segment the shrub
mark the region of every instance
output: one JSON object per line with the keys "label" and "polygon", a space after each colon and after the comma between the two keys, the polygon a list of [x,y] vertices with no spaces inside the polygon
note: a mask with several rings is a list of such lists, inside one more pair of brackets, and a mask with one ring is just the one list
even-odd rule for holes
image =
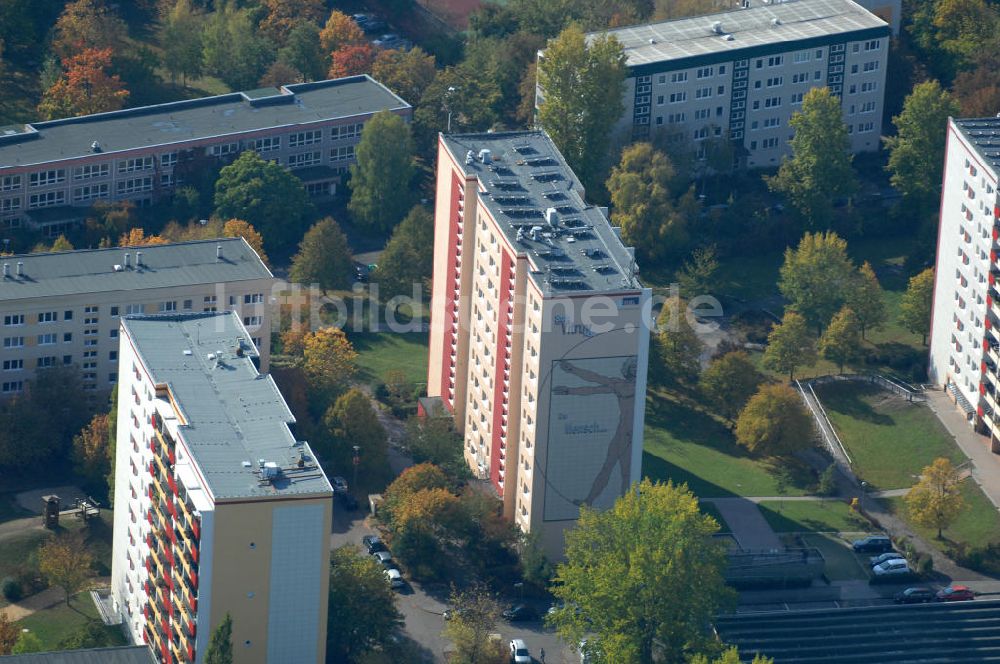
{"label": "shrub", "polygon": [[979,546],[970,546],[962,541],[953,545],[949,554],[959,565],[986,574],[995,575],[1000,574],[1000,542],[995,542]]}
{"label": "shrub", "polygon": [[816,491],[818,495],[826,497],[837,495],[836,474],[836,467],[834,463],[830,463],[827,467],[820,475]]}
{"label": "shrub", "polygon": [[912,568],[914,572],[922,577],[929,576],[933,571],[933,558],[928,554],[922,553],[917,555],[915,561],[913,561]]}
{"label": "shrub", "polygon": [[12,603],[15,603],[21,600],[23,596],[23,589],[20,582],[16,579],[12,577],[5,577],[0,584],[0,592],[6,600]]}

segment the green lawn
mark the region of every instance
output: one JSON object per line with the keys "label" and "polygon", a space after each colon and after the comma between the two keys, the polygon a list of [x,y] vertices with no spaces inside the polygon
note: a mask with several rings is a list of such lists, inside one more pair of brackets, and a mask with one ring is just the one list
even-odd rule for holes
{"label": "green lawn", "polygon": [[51,535],[50,531],[38,529],[34,529],[5,537],[0,543],[0,579],[6,576],[15,574],[20,567],[29,563],[29,559],[41,543]]}
{"label": "green lawn", "polygon": [[[780,482],[766,461],[752,457],[735,443],[731,433],[722,423],[703,412],[663,394],[651,391],[647,404],[643,462],[643,473],[652,479],[686,483],[695,494],[702,497],[781,495],[779,490]],[[786,495],[803,495],[803,488],[788,485],[785,489]]]}
{"label": "green lawn", "polygon": [[843,540],[833,535],[817,533],[801,537],[805,543],[820,550],[825,560],[825,575],[831,581],[839,581],[861,579],[868,579],[869,575],[859,561],[858,557],[846,544]]}
{"label": "green lawn", "polygon": [[918,404],[911,404],[870,384],[847,381],[818,386],[816,392],[854,463],[855,472],[877,490],[905,488],[913,485],[923,468],[939,457],[947,457],[957,464],[966,459],[929,408]]}
{"label": "green lawn", "polygon": [[[965,509],[953,525],[944,531],[943,535],[947,539],[972,545],[981,545],[990,542],[1000,542],[1000,515],[997,510],[971,478],[964,481],[962,487],[962,494],[965,499]],[[919,534],[930,542],[935,542],[936,530],[923,528],[916,525],[909,521],[904,498],[898,497],[886,500],[892,512],[904,519]]]}
{"label": "green lawn", "polygon": [[390,332],[368,333],[350,333],[349,338],[358,354],[358,363],[362,379],[371,382],[383,380],[386,373],[392,370],[401,370],[406,376],[408,381],[415,384],[423,384],[427,381],[428,337],[426,333],[416,333],[398,334]]}
{"label": "green lawn", "polygon": [[[27,628],[41,640],[44,650],[55,650],[62,640],[90,621],[100,621],[99,616],[89,594],[85,592],[77,595],[69,606],[62,602],[52,607],[37,612],[17,623],[22,629]],[[119,627],[102,626],[114,645],[125,645],[125,640]]]}
{"label": "green lawn", "polygon": [[764,501],[758,504],[762,514],[767,521],[776,532],[826,532],[830,533],[863,531],[868,525],[866,521],[852,512],[846,502],[838,501]]}

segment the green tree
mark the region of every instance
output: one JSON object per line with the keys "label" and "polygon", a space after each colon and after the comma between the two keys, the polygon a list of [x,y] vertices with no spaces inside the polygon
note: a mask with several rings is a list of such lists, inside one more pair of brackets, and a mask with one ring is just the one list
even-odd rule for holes
{"label": "green tree", "polygon": [[961,513],[964,507],[964,500],[961,490],[962,475],[947,458],[936,458],[932,464],[923,469],[920,479],[905,496],[906,505],[911,518],[918,526],[937,529],[937,539],[942,539],[942,531],[950,526]]}
{"label": "green tree", "polygon": [[381,566],[370,556],[362,555],[350,545],[334,549],[331,556],[327,630],[327,648],[329,661],[350,662],[357,661],[360,656],[388,643],[391,636],[402,624],[402,617],[395,605],[395,596],[388,584]]}
{"label": "green tree", "polygon": [[708,403],[726,419],[735,425],[736,416],[754,394],[764,379],[746,353],[741,351],[734,351],[713,359],[700,377],[699,386]]}
{"label": "green tree", "polygon": [[935,29],[935,37],[941,50],[951,58],[952,70],[964,69],[986,45],[995,45],[997,32],[1000,28],[1000,12],[995,5],[984,0],[941,0],[933,3],[934,11],[933,25]]}
{"label": "green tree", "polygon": [[[706,655],[702,654],[697,655],[691,660],[690,664],[740,664],[744,661],[740,656],[737,648],[734,646],[727,649],[717,658],[710,661]],[[774,660],[758,653],[755,654],[751,664],[774,664]]]}
{"label": "green tree", "polygon": [[914,333],[922,335],[922,342],[925,346],[930,329],[934,287],[934,268],[928,268],[920,273],[910,278],[907,289],[902,298],[900,307],[899,318],[900,322],[905,328]]}
{"label": "green tree", "polygon": [[387,111],[381,111],[365,124],[361,139],[356,149],[356,163],[351,166],[351,177],[349,183],[351,189],[350,210],[360,222],[376,232],[387,233],[398,223],[412,206],[414,195],[411,187],[416,171],[414,163],[414,146],[409,126],[399,116]]}
{"label": "green tree", "polygon": [[73,453],[74,467],[78,475],[85,478],[89,487],[100,486],[108,475],[112,465],[108,456],[109,430],[108,415],[99,413],[94,415],[91,421],[73,439]]}
{"label": "green tree", "polygon": [[372,76],[402,98],[414,104],[420,101],[424,92],[433,81],[436,75],[435,57],[426,53],[419,46],[408,50],[399,50],[395,49],[381,50],[376,56],[372,71]]}
{"label": "green tree", "polygon": [[679,285],[681,296],[689,299],[694,297],[712,294],[719,285],[718,280],[719,263],[715,245],[708,245],[694,249],[690,258],[675,275],[675,279]]}
{"label": "green tree", "polygon": [[203,45],[202,40],[204,17],[193,8],[190,0],[178,0],[162,22],[160,28],[160,42],[163,48],[162,64],[174,79],[180,74],[183,84],[186,88],[188,78],[201,76],[203,66]]}
{"label": "green tree", "polygon": [[605,166],[603,156],[607,154],[613,128],[624,109],[622,99],[624,93],[626,70],[626,56],[620,42],[613,36],[603,35],[587,42],[581,29],[575,25],[567,28],[555,39],[550,42],[538,64],[537,73],[539,84],[544,92],[538,114],[539,123],[549,134],[583,184],[592,194],[599,191]]}
{"label": "green tree", "polygon": [[819,349],[822,356],[826,359],[838,365],[839,371],[843,373],[844,365],[855,360],[860,357],[861,332],[858,318],[853,310],[846,306],[835,315],[819,340]]}
{"label": "green tree", "polygon": [[38,549],[39,570],[51,585],[62,588],[67,606],[73,596],[85,589],[89,583],[91,575],[90,569],[94,558],[80,538],[65,535],[45,541]]}
{"label": "green tree", "polygon": [[265,239],[266,250],[272,253],[280,251],[292,245],[302,235],[311,206],[301,181],[285,168],[277,163],[266,161],[253,151],[246,151],[232,163],[222,169],[215,184],[215,196],[216,216],[226,219],[236,218],[244,220],[255,227]]}
{"label": "green tree", "polygon": [[60,234],[53,243],[51,250],[52,252],[71,251],[75,248],[63,234]]}
{"label": "green tree", "polygon": [[942,89],[936,79],[917,84],[905,99],[902,112],[892,119],[897,131],[895,136],[885,137],[884,142],[890,154],[886,169],[892,174],[890,182],[914,204],[929,207],[936,207],[940,194],[948,118],[959,114],[959,106],[947,91]]}
{"label": "green tree", "polygon": [[324,423],[331,434],[334,444],[332,455],[335,468],[347,468],[352,464],[353,446],[359,447],[359,472],[371,480],[376,480],[384,474],[387,466],[387,434],[379,420],[368,396],[359,389],[353,388],[341,395],[327,411],[324,417]]}
{"label": "green tree", "polygon": [[21,633],[20,628],[7,616],[6,612],[0,612],[0,656],[5,656],[11,654],[16,645],[19,641],[19,637]]}
{"label": "green tree", "polygon": [[260,31],[275,43],[285,45],[290,38],[290,34],[295,28],[303,23],[309,23],[316,25],[320,22],[325,14],[324,0],[263,0],[262,5],[267,11],[267,15],[260,21]]}
{"label": "green tree", "polygon": [[817,361],[817,354],[815,341],[808,329],[805,319],[797,312],[787,309],[780,325],[774,327],[768,335],[768,342],[763,359],[763,363],[766,368],[783,373],[788,372],[790,382],[794,377],[794,372],[797,366],[812,366]]}
{"label": "green tree", "polygon": [[449,478],[441,468],[431,463],[423,462],[407,468],[384,490],[384,500],[382,512],[382,519],[392,528],[396,527],[395,515],[416,493],[426,490],[447,488],[450,484]]}
{"label": "green tree", "polygon": [[623,239],[652,260],[657,260],[685,243],[687,236],[687,220],[672,204],[670,193],[670,184],[675,174],[674,168],[664,153],[657,150],[649,143],[636,143],[623,150],[619,165],[614,167],[606,184],[614,207],[611,219],[614,225],[621,227]]}
{"label": "green tree", "polygon": [[233,90],[248,90],[254,88],[273,59],[274,47],[268,40],[259,34],[248,10],[237,10],[232,4],[208,15],[204,22],[203,41],[203,59],[205,71],[219,78]]}
{"label": "green tree", "polygon": [[299,21],[288,35],[285,45],[277,52],[278,61],[286,63],[298,71],[304,81],[311,81],[322,79],[326,72],[328,65],[327,61],[328,55],[322,51],[320,40],[320,30],[316,24],[306,21]]}
{"label": "green tree", "polygon": [[414,284],[418,285],[422,293],[433,267],[434,227],[433,215],[424,207],[416,205],[394,230],[380,258],[374,277],[379,286],[379,294],[382,301],[387,302],[392,298],[399,296],[412,296]]}
{"label": "green tree", "polygon": [[767,179],[769,188],[785,195],[792,206],[811,228],[822,229],[829,226],[832,216],[832,203],[835,198],[852,195],[856,188],[855,174],[852,167],[852,154],[839,98],[834,96],[825,88],[812,88],[804,97],[800,111],[794,112],[789,123],[795,134],[790,141],[792,156],[783,161],[776,176]]}
{"label": "green tree", "polygon": [[813,444],[814,436],[813,423],[796,391],[785,385],[763,385],[747,404],[739,416],[735,430],[737,442],[753,453],[766,456],[785,456],[809,447]]}
{"label": "green tree", "polygon": [[357,371],[357,354],[344,332],[338,328],[329,327],[307,333],[303,340],[303,354],[302,367],[312,389],[326,394],[330,396],[335,395],[344,387]]}
{"label": "green tree", "polygon": [[450,417],[434,416],[412,417],[406,422],[406,432],[402,445],[417,463],[427,462],[439,466],[454,475],[460,474],[464,469],[464,461],[462,447],[462,436],[455,431],[453,421]]}
{"label": "green tree", "polygon": [[700,370],[700,356],[704,349],[704,345],[689,321],[687,302],[677,297],[665,302],[657,320],[658,336],[658,349],[666,374],[675,381],[692,381],[696,379]]}
{"label": "green tree", "polygon": [[449,599],[450,615],[444,626],[443,635],[454,644],[458,661],[468,664],[499,664],[510,659],[509,652],[505,658],[502,644],[491,641],[490,635],[497,631],[501,610],[498,600],[485,586],[477,585],[462,591],[453,588]]}
{"label": "green tree", "polygon": [[[45,647],[40,638],[33,632],[21,632],[16,643],[10,653],[15,655],[41,652],[45,652]],[[0,654],[3,654],[3,646],[0,644]],[[0,643],[4,639],[0,636]],[[0,627],[0,633],[4,629]],[[19,631],[21,629],[14,627]]]}
{"label": "green tree", "polygon": [[205,664],[233,664],[232,625],[233,624],[231,615],[227,612],[222,622],[218,624],[212,632],[208,646],[204,658]]}
{"label": "green tree", "polygon": [[847,303],[854,312],[857,317],[862,339],[864,339],[867,331],[877,329],[883,325],[887,320],[888,315],[882,290],[875,273],[869,262],[865,261],[859,269],[855,285],[847,299]]}
{"label": "green tree", "polygon": [[820,331],[850,297],[856,284],[856,269],[847,254],[847,243],[834,232],[814,233],[806,232],[796,249],[786,248],[778,285],[782,295],[792,303],[793,308],[805,318],[808,324]]}
{"label": "green tree", "polygon": [[58,650],[83,650],[110,647],[119,645],[114,629],[107,628],[100,620],[89,619],[58,642]]}
{"label": "green tree", "polygon": [[564,639],[574,644],[589,633],[608,661],[652,663],[654,650],[661,651],[665,661],[682,661],[687,653],[709,644],[709,626],[721,608],[728,607],[734,595],[724,584],[725,551],[721,543],[711,538],[720,528],[715,520],[699,511],[697,498],[683,485],[655,483],[646,479],[616,501],[611,510],[597,511],[583,506],[576,527],[566,533],[565,562],[558,565],[551,592],[565,604],[547,619]]}
{"label": "green tree", "polygon": [[293,258],[289,276],[292,281],[304,284],[318,284],[324,293],[330,289],[341,289],[349,287],[353,268],[353,261],[346,237],[336,222],[329,216],[313,225],[305,235],[299,245],[299,250]]}
{"label": "green tree", "polygon": [[438,132],[446,131],[451,117],[451,129],[454,133],[485,131],[490,129],[499,122],[501,116],[499,108],[503,100],[503,94],[493,76],[484,76],[467,61],[457,66],[451,66],[439,71],[432,82],[426,88],[414,113],[414,125],[421,151],[426,150],[435,145]]}

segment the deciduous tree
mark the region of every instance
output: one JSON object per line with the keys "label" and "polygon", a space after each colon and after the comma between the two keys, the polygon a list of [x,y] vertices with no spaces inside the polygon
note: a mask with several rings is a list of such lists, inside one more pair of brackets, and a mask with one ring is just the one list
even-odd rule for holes
{"label": "deciduous tree", "polygon": [[402,617],[395,607],[395,595],[389,586],[381,566],[370,556],[360,554],[354,547],[345,546],[334,550],[331,554],[327,633],[327,646],[328,656],[333,661],[352,662],[365,653],[370,652],[378,646],[387,644],[391,635],[402,623]]}
{"label": "deciduous tree", "polygon": [[831,319],[830,323],[819,340],[819,349],[822,356],[826,359],[838,365],[839,371],[843,373],[844,365],[855,360],[860,357],[861,332],[858,318],[853,310],[845,306]]}
{"label": "deciduous tree", "polygon": [[341,49],[345,46],[366,43],[365,35],[352,17],[336,9],[331,12],[319,36],[323,53],[328,54]]}
{"label": "deciduous tree", "polygon": [[847,255],[847,243],[834,232],[814,233],[806,232],[796,249],[786,248],[783,266],[780,271],[779,290],[792,304],[794,309],[802,315],[810,325],[820,330],[850,297],[856,284],[856,269]]}
{"label": "deciduous tree", "polygon": [[297,83],[303,81],[301,74],[297,69],[281,60],[275,60],[268,68],[258,83],[260,87],[277,87],[291,83]]}
{"label": "deciduous tree", "polygon": [[356,149],[356,163],[350,167],[351,177],[349,184],[351,191],[349,209],[358,221],[377,232],[388,233],[411,208],[414,198],[411,187],[416,171],[414,163],[414,146],[409,127],[401,117],[387,111],[381,111],[365,124],[361,139]]}
{"label": "deciduous tree", "polygon": [[42,544],[38,550],[39,570],[51,585],[62,587],[66,603],[69,606],[70,599],[88,585],[91,575],[90,567],[93,562],[93,556],[79,538],[64,535],[50,539]]}
{"label": "deciduous tree", "polygon": [[335,221],[329,216],[313,225],[305,235],[299,245],[299,250],[293,258],[289,275],[291,280],[303,284],[317,284],[324,293],[328,290],[347,288],[350,284],[353,263],[346,236]]}
{"label": "deciduous tree", "polygon": [[216,215],[224,219],[236,218],[245,220],[261,233],[269,252],[279,251],[291,245],[302,236],[307,216],[311,206],[301,181],[283,166],[264,160],[254,151],[246,151],[232,163],[222,169],[215,184],[215,197]]}
{"label": "deciduous tree", "polygon": [[832,203],[834,199],[851,195],[856,189],[855,174],[852,165],[852,155],[839,97],[834,97],[826,87],[810,89],[805,95],[800,111],[794,112],[789,123],[795,134],[790,141],[792,156],[783,161],[776,176],[768,179],[768,187],[785,195],[791,205],[812,229],[824,229],[829,226],[832,215]]}
{"label": "deciduous tree", "polygon": [[264,264],[268,265],[269,261],[263,247],[263,239],[259,232],[249,223],[241,219],[232,218],[226,221],[223,227],[223,234],[227,237],[242,237],[258,255]]}
{"label": "deciduous tree", "polygon": [[223,620],[215,628],[212,632],[210,639],[205,655],[205,664],[233,664],[232,625],[233,624],[231,615],[227,612]]}
{"label": "deciduous tree", "polygon": [[961,492],[962,475],[947,458],[938,458],[923,469],[920,479],[905,496],[908,511],[912,520],[921,527],[937,529],[937,539],[942,539],[942,531],[952,524],[964,508],[964,498]]}
{"label": "deciduous tree", "polygon": [[959,72],[955,79],[952,90],[954,97],[961,107],[961,115],[965,117],[985,117],[995,113],[996,109],[1000,108],[1000,36],[991,44],[985,45],[976,57],[974,66],[971,70]]}
{"label": "deciduous tree", "polygon": [[1000,26],[1000,13],[994,5],[983,0],[941,0],[933,4],[934,10],[933,25],[935,29],[935,37],[941,49],[952,58],[954,70],[964,69],[967,65],[985,45],[995,44],[997,31]]}
{"label": "deciduous tree", "polygon": [[493,642],[489,636],[496,631],[501,615],[501,609],[498,600],[485,586],[477,585],[465,590],[453,589],[449,601],[451,614],[445,623],[443,635],[454,644],[459,661],[471,664],[501,664],[509,659],[509,653],[505,655],[502,644]]}
{"label": "deciduous tree", "polygon": [[358,355],[342,330],[330,327],[308,333],[303,341],[303,368],[311,386],[329,393],[335,393],[344,387],[357,370],[356,361]]}
{"label": "deciduous tree", "polygon": [[320,30],[315,23],[307,21],[300,21],[293,28],[289,34],[285,44],[278,52],[278,60],[294,68],[299,73],[301,80],[310,81],[321,79],[327,70],[327,59],[330,52],[322,49],[320,38]]}
{"label": "deciduous tree", "polygon": [[6,612],[0,612],[0,656],[11,655],[18,641],[21,633],[21,628],[12,621],[11,621]]}
{"label": "deciduous tree", "polygon": [[655,483],[646,479],[616,501],[611,510],[599,511],[583,506],[575,528],[566,532],[566,562],[558,565],[552,591],[565,605],[547,619],[567,642],[578,644],[585,634],[593,636],[593,641],[609,661],[651,664],[656,649],[665,661],[682,661],[689,651],[708,644],[709,626],[720,609],[727,607],[734,596],[724,583],[725,552],[722,544],[711,537],[720,529],[717,521],[699,511],[697,498],[683,485]]}
{"label": "deciduous tree", "polygon": [[254,88],[273,59],[274,47],[266,38],[259,34],[248,10],[237,10],[230,4],[206,17],[203,35],[203,59],[205,71],[219,78],[233,90],[248,90]]}
{"label": "deciduous tree", "polygon": [[414,105],[420,101],[424,92],[436,76],[435,56],[425,53],[419,46],[408,50],[387,49],[379,51],[372,67],[372,76],[402,98]]}
{"label": "deciduous tree", "polygon": [[754,394],[764,379],[746,353],[741,351],[734,351],[713,359],[700,377],[699,387],[709,404],[726,419],[735,424],[736,416]]}
{"label": "deciduous tree", "polygon": [[890,153],[886,169],[892,174],[891,183],[909,199],[911,205],[936,207],[940,194],[948,117],[959,115],[959,106],[935,79],[917,84],[905,99],[902,112],[892,119],[897,131],[895,136],[888,136],[883,140]]}
{"label": "deciduous tree", "polygon": [[347,469],[352,464],[353,446],[359,446],[359,470],[369,480],[376,480],[385,474],[387,466],[387,435],[379,420],[368,396],[359,389],[351,389],[338,397],[336,401],[327,411],[324,417],[324,423],[331,435],[333,441],[332,460],[335,468]]}
{"label": "deciduous tree", "polygon": [[130,94],[117,75],[109,75],[108,70],[111,65],[111,50],[87,49],[78,54],[70,56],[64,61],[65,70],[62,77],[44,93],[38,107],[39,112],[47,119],[52,119],[111,111],[121,109]]}
{"label": "deciduous tree", "polygon": [[[740,656],[737,648],[734,646],[724,651],[719,657],[714,659],[710,662],[707,656],[703,654],[698,654],[691,660],[690,664],[740,664],[744,661]],[[774,660],[758,653],[755,654],[751,664],[774,664]]]}
{"label": "deciduous tree", "polygon": [[538,112],[538,122],[549,134],[571,167],[589,191],[598,192],[602,184],[605,162],[603,156],[607,154],[613,126],[624,110],[622,99],[624,93],[626,56],[620,42],[612,36],[598,36],[588,43],[579,27],[571,26],[550,42],[538,64],[537,74],[544,96]]}
{"label": "deciduous tree", "polygon": [[451,417],[426,416],[424,417],[411,417],[406,424],[406,434],[403,440],[403,444],[408,453],[419,463],[426,462],[445,468],[456,474],[463,468],[462,437],[455,430]]}
{"label": "deciduous tree", "polygon": [[[33,632],[21,632],[16,644],[10,654],[26,654],[46,651],[44,645],[37,635]],[[0,617],[0,624],[6,618]],[[0,646],[0,654],[3,654],[2,646]],[[4,630],[0,625],[0,633]]]}
{"label": "deciduous tree", "polygon": [[676,381],[692,381],[696,379],[700,370],[700,356],[705,347],[689,320],[687,302],[679,298],[672,298],[665,303],[657,320],[659,352],[667,375]]}
{"label": "deciduous tree", "polygon": [[395,523],[395,513],[415,494],[420,491],[438,488],[447,488],[450,483],[448,477],[441,468],[431,463],[423,462],[407,468],[387,487],[384,493],[384,500],[382,512],[384,520],[392,527]]}
{"label": "deciduous tree", "polygon": [[118,241],[118,246],[123,247],[138,247],[167,244],[167,240],[159,235],[154,235],[146,236],[143,228],[139,227],[134,227],[121,235]]}
{"label": "deciduous tree", "polygon": [[375,50],[373,46],[367,43],[346,45],[331,53],[330,58],[331,62],[327,76],[332,79],[371,73],[375,58]]}
{"label": "deciduous tree", "polygon": [[182,83],[186,87],[188,78],[200,76],[203,69],[203,45],[202,41],[204,17],[192,7],[191,0],[178,0],[163,20],[160,29],[160,42],[163,48],[163,64],[173,79],[180,74]]}
{"label": "deciduous tree", "polygon": [[786,456],[813,445],[814,435],[813,423],[798,394],[791,388],[785,385],[763,385],[747,404],[738,417],[736,429],[736,441],[755,454],[766,456]]}
{"label": "deciduous tree", "polygon": [[675,278],[679,286],[681,296],[688,299],[713,293],[719,285],[718,280],[719,263],[715,244],[696,248],[692,253],[690,258],[676,274]]}
{"label": "deciduous tree", "polygon": [[862,339],[864,339],[867,331],[877,329],[887,321],[887,310],[882,290],[876,275],[869,262],[865,261],[859,269],[857,276],[856,283],[847,299],[847,304],[856,315]]}
{"label": "deciduous tree", "polygon": [[315,25],[322,21],[325,11],[324,0],[263,0],[263,4],[268,13],[260,23],[260,31],[275,43],[284,45],[295,28],[303,22],[310,22]]}
{"label": "deciduous tree", "polygon": [[106,414],[99,413],[94,415],[90,422],[73,439],[73,453],[74,466],[77,474],[86,479],[88,485],[93,486],[103,483],[111,469],[108,456],[109,428],[108,418]]}
{"label": "deciduous tree", "polygon": [[683,244],[687,236],[687,219],[671,204],[670,183],[675,174],[674,168],[665,154],[657,150],[649,143],[636,143],[623,150],[619,165],[613,168],[611,175],[606,184],[614,207],[611,219],[614,224],[621,227],[623,239],[652,260],[657,260]]}
{"label": "deciduous tree", "polygon": [[491,129],[501,118],[499,109],[503,100],[503,94],[493,76],[484,76],[473,67],[464,63],[458,66],[451,66],[439,71],[432,82],[425,90],[414,115],[414,125],[422,151],[436,143],[438,132],[447,131],[451,118],[450,128],[453,133],[484,131]]}
{"label": "deciduous tree", "polygon": [[434,222],[433,217],[427,209],[416,205],[394,230],[381,255],[374,276],[379,285],[379,295],[384,303],[397,296],[412,297],[415,284],[423,292],[426,280],[431,276],[433,266]]}
{"label": "deciduous tree", "polygon": [[74,248],[71,242],[62,234],[60,234],[53,243],[51,250],[53,252],[72,251]]}
{"label": "deciduous tree", "polygon": [[86,50],[113,51],[120,47],[128,32],[126,24],[101,0],[76,0],[67,4],[56,22],[53,32],[52,49],[61,58],[65,60]]}
{"label": "deciduous tree", "polygon": [[790,382],[794,377],[795,368],[801,366],[812,366],[817,361],[817,354],[815,341],[807,326],[805,319],[797,312],[787,309],[780,325],[774,327],[769,334],[767,347],[764,354],[763,363],[766,368],[784,373],[788,372]]}
{"label": "deciduous tree", "polygon": [[934,268],[928,268],[909,280],[908,287],[902,298],[899,315],[899,319],[902,325],[911,332],[922,335],[922,342],[925,346],[930,329],[934,287]]}

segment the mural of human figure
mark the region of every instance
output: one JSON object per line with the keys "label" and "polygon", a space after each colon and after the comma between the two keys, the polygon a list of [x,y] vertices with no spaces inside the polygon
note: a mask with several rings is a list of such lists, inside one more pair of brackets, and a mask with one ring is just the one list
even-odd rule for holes
{"label": "mural of human figure", "polygon": [[559,395],[588,395],[611,394],[617,398],[619,410],[619,423],[608,446],[606,458],[585,500],[573,500],[576,505],[584,504],[591,505],[607,487],[614,466],[618,464],[621,477],[621,493],[625,491],[629,485],[632,448],[633,420],[635,400],[635,384],[637,368],[637,358],[631,357],[624,360],[621,369],[621,377],[606,376],[581,368],[566,360],[559,361],[559,366],[562,370],[594,385],[572,387],[568,386],[553,386],[553,393]]}

